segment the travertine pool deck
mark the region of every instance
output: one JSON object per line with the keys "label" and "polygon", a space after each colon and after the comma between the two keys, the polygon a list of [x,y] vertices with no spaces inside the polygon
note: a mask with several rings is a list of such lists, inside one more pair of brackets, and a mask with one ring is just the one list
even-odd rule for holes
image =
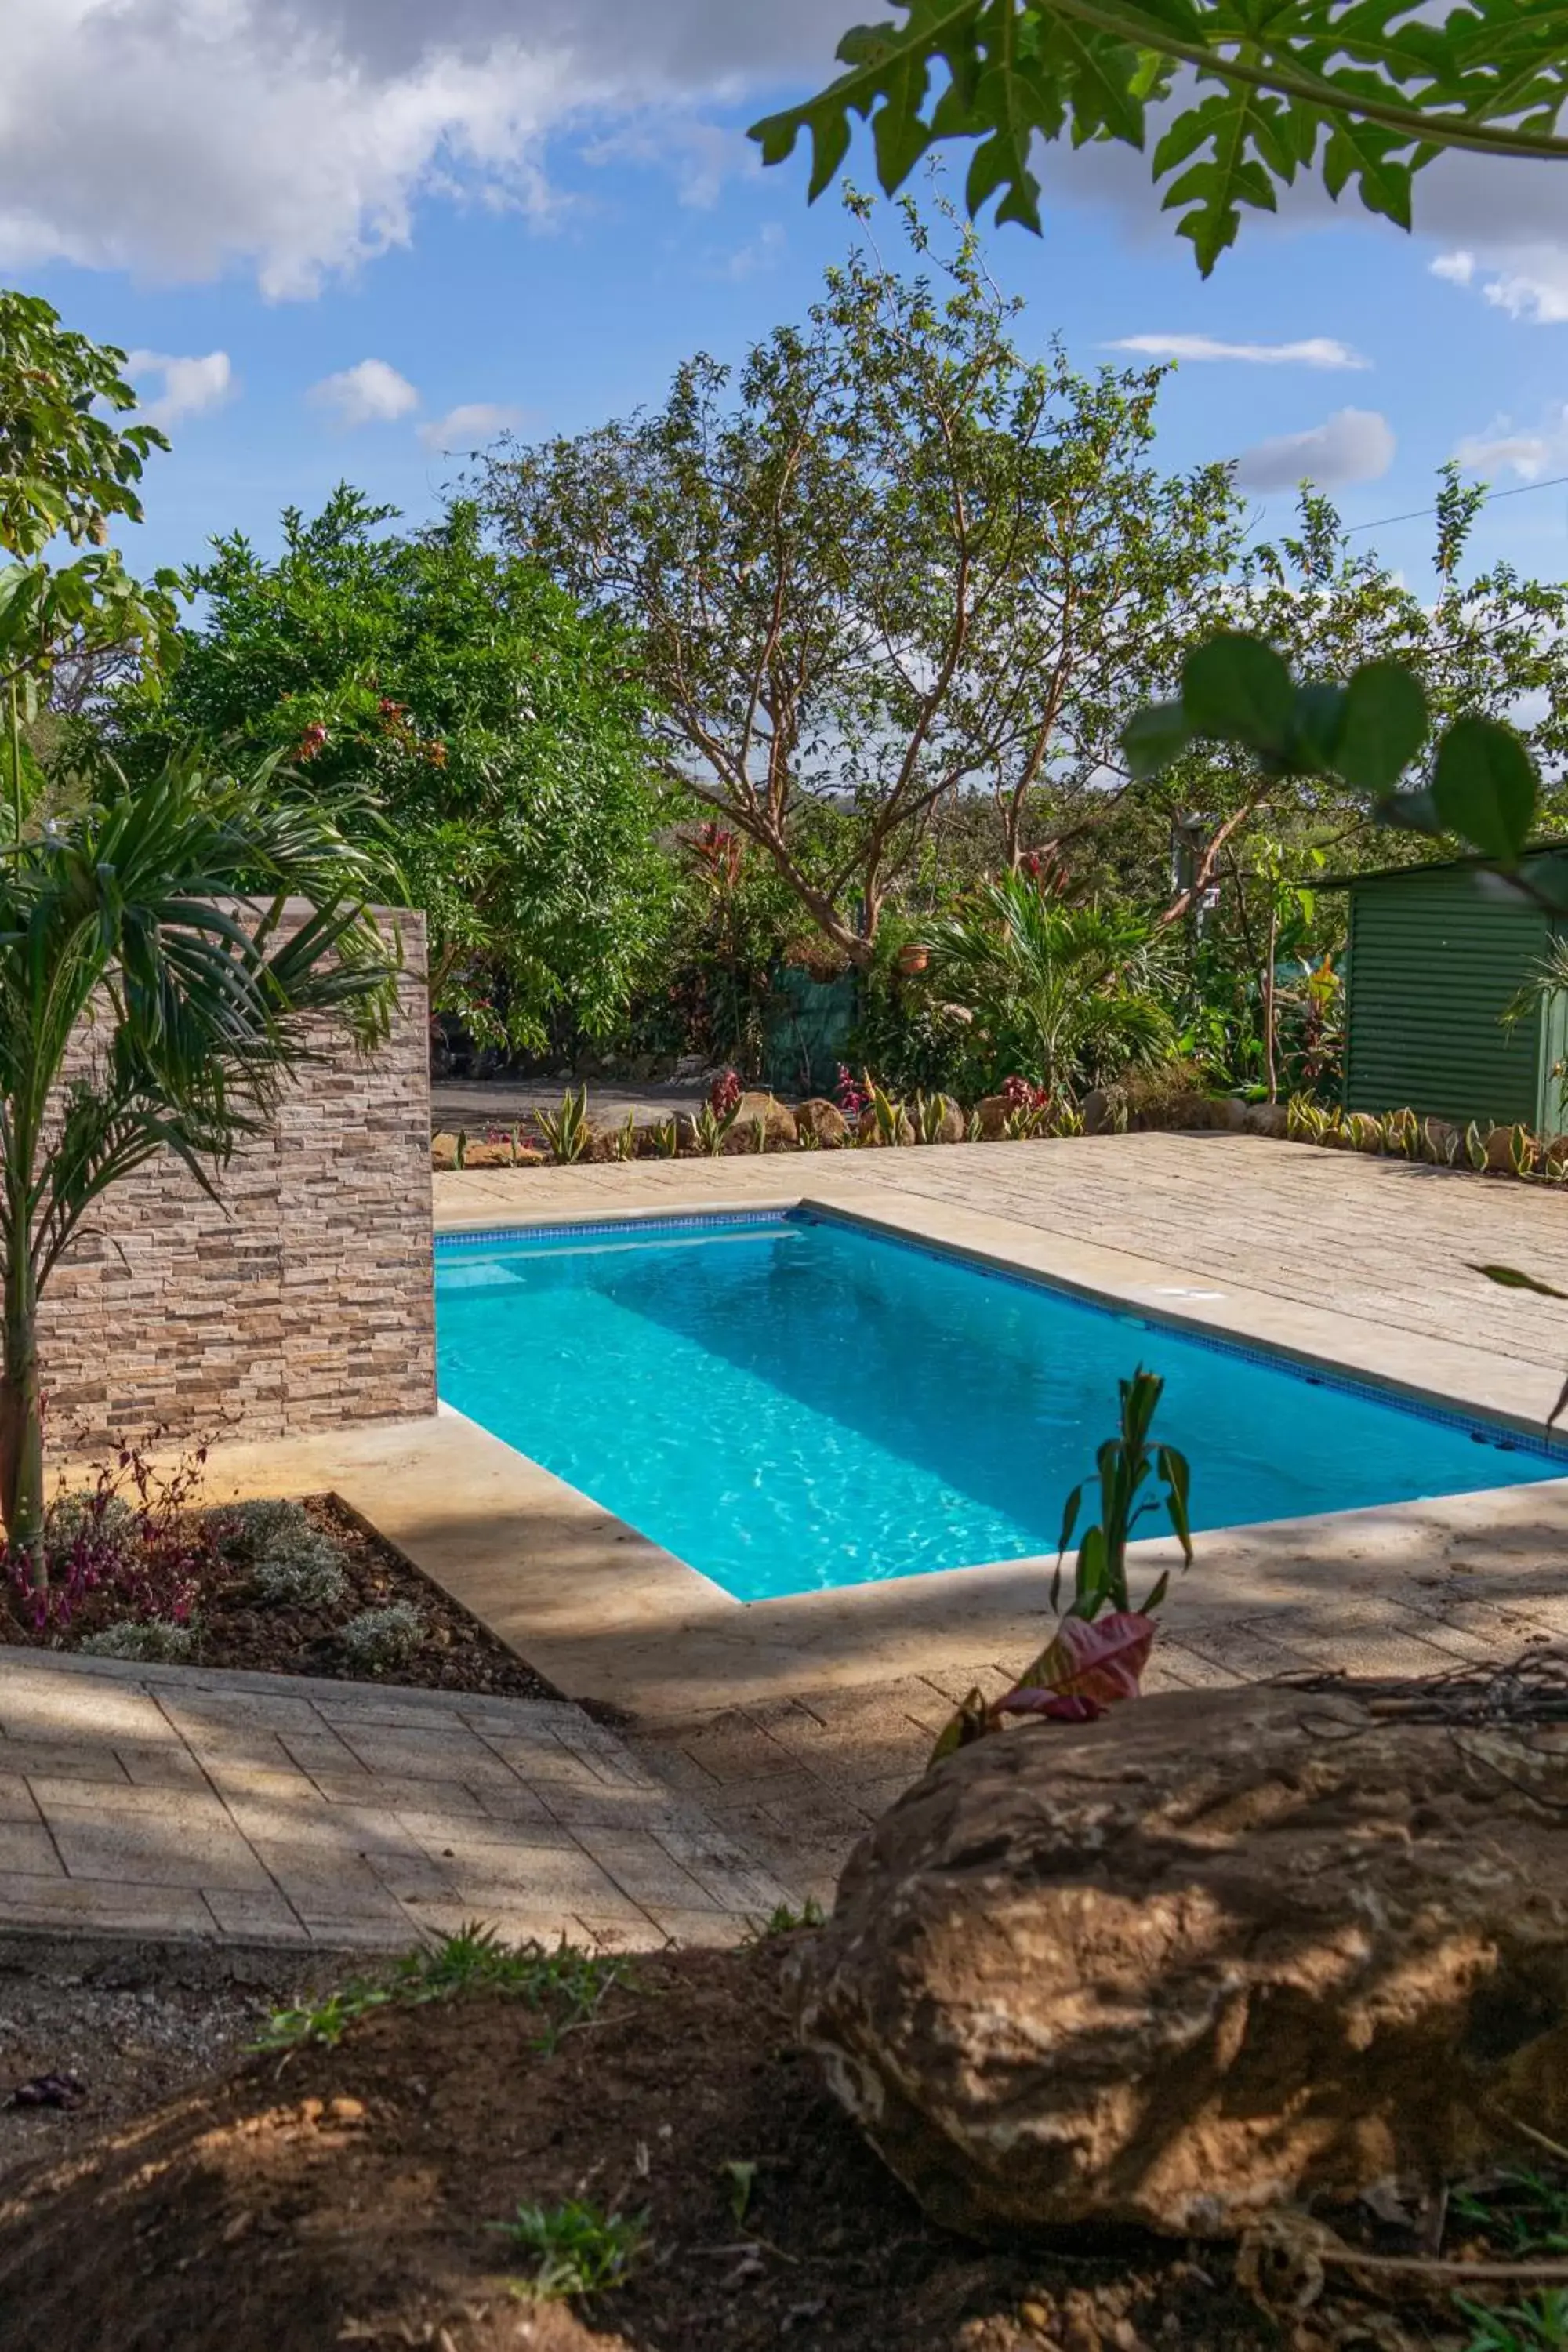
{"label": "travertine pool deck", "polygon": [[[441,1175],[434,1181],[438,1229],[812,1201],[1065,1282],[1148,1314],[1197,1323],[1539,1429],[1568,1360],[1568,1309],[1482,1280],[1470,1261],[1513,1263],[1568,1289],[1568,1200],[1548,1189],[1228,1135],[1148,1135],[1054,1142]],[[458,1415],[278,1445],[221,1447],[211,1463],[215,1494],[332,1487],[567,1695],[624,1714],[628,1739],[660,1773],[728,1823],[795,1889],[826,1885],[851,1836],[908,1782],[954,1699],[973,1684],[996,1688],[1037,1650],[1048,1615],[1040,1564],[1012,1562],[742,1607],[592,1503]],[[1173,1597],[1150,1685],[1216,1684],[1310,1665],[1410,1674],[1513,1654],[1530,1638],[1568,1638],[1568,1481],[1206,1535]]]}
{"label": "travertine pool deck", "polygon": [[398,1949],[480,1918],[511,1937],[635,1950],[678,1941],[731,1944],[785,1895],[695,1803],[672,1793],[616,1736],[568,1705],[107,1661],[0,1650],[0,1927],[291,1950]]}

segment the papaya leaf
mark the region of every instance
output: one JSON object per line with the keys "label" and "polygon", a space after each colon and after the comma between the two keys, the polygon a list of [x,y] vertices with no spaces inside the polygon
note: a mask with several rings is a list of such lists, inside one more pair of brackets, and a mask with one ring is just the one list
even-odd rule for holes
{"label": "papaya leaf", "polygon": [[1187,656],[1183,671],[1183,707],[1193,733],[1225,741],[1238,742],[1257,751],[1281,751],[1289,742],[1296,695],[1287,664],[1276,650],[1255,636],[1228,632],[1216,635]]}
{"label": "papaya leaf", "polygon": [[1429,717],[1426,693],[1418,678],[1393,660],[1366,664],[1353,674],[1345,690],[1342,722],[1332,759],[1337,772],[1359,789],[1381,795],[1390,793],[1418,753],[1428,731]]}
{"label": "papaya leaf", "polygon": [[1135,713],[1123,731],[1121,743],[1132,778],[1140,782],[1159,773],[1184,751],[1192,740],[1193,731],[1183,702],[1165,702],[1147,707]]}
{"label": "papaya leaf", "polygon": [[1529,753],[1515,730],[1498,721],[1470,715],[1453,722],[1439,744],[1431,786],[1433,802],[1446,827],[1474,845],[1482,855],[1506,866],[1515,863],[1529,838],[1536,814],[1537,778]]}

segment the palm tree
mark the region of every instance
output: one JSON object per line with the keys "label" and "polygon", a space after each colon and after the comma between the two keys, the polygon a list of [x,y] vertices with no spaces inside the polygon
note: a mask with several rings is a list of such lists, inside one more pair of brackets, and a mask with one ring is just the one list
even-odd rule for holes
{"label": "palm tree", "polygon": [[134,790],[110,770],[89,805],[0,851],[0,1510],[9,1547],[37,1589],[45,1583],[43,1448],[37,1325],[39,1297],[94,1202],[158,1152],[174,1151],[207,1192],[240,1139],[266,1127],[288,1073],[317,1049],[321,1022],[344,1026],[367,1045],[386,1032],[395,999],[395,964],[365,904],[376,869],[327,816],[289,793],[272,761],[247,780],[205,775],[184,760]]}
{"label": "palm tree", "polygon": [[1009,873],[973,890],[954,915],[936,921],[928,934],[932,974],[950,998],[968,1010],[1001,1064],[1044,1083],[1052,1094],[1074,1102],[1080,1089],[1131,1066],[1155,1063],[1172,1052],[1173,1024],[1156,992],[1159,975],[1152,923],[1131,910],[1067,903],[1024,873]]}

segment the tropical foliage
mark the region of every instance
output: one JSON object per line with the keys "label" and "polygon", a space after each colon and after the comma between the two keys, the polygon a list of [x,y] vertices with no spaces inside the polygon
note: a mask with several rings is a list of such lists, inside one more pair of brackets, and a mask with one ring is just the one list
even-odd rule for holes
{"label": "tropical foliage", "polygon": [[132,788],[121,780],[85,808],[13,845],[0,866],[0,1503],[10,1553],[37,1587],[45,1580],[45,1499],[37,1310],[48,1281],[103,1193],[157,1154],[172,1151],[206,1189],[239,1142],[267,1121],[287,1073],[310,1050],[319,1022],[344,1024],[368,1042],[390,1019],[395,967],[365,907],[375,870],[322,810],[269,765],[240,781],[176,763]]}
{"label": "tropical foliage", "polygon": [[970,1013],[997,1082],[1012,1072],[1033,1077],[1053,1097],[1075,1101],[1086,1087],[1112,1077],[1130,1065],[1150,1065],[1170,1055],[1175,1041],[1172,1020],[1159,992],[1159,962],[1152,920],[1124,908],[1071,904],[1027,874],[1007,874],[977,888],[952,915],[933,924],[928,933],[934,986]]}
{"label": "tropical foliage", "polygon": [[1519,160],[1568,159],[1559,125],[1568,96],[1568,12],[1559,0],[1466,0],[1440,14],[1408,0],[893,0],[904,21],[853,27],[837,50],[847,70],[819,96],[757,124],[752,132],[769,163],[786,158],[803,132],[811,138],[813,197],[831,182],[850,147],[852,113],[871,121],[880,184],[893,193],[935,141],[974,142],[965,193],[972,213],[995,196],[997,216],[1039,229],[1039,184],[1030,161],[1035,142],[1118,142],[1141,151],[1156,131],[1152,172],[1205,276],[1238,233],[1242,206],[1275,211],[1280,191],[1313,174],[1334,198],[1352,186],[1365,208],[1411,227],[1414,175],[1437,154],[1455,151]]}
{"label": "tropical foliage", "polygon": [[487,1043],[540,1046],[555,1008],[568,1003],[583,1033],[601,1034],[623,1013],[661,904],[666,877],[651,845],[657,813],[638,732],[644,700],[612,624],[584,617],[536,567],[484,547],[474,506],[458,501],[430,529],[406,536],[389,530],[396,513],[342,486],[313,521],[292,510],[283,517],[281,554],[267,561],[240,535],[221,539],[184,583],[205,604],[203,625],[185,634],[176,673],[120,695],[110,722],[121,758],[137,773],[191,746],[209,759],[283,753],[308,769],[313,794],[361,838],[390,850],[409,897],[428,917],[432,1003]]}

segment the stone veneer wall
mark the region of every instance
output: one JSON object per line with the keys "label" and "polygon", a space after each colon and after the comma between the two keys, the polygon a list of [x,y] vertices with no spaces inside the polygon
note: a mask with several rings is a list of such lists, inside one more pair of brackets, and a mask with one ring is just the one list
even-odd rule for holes
{"label": "stone veneer wall", "polygon": [[424,918],[402,911],[386,917],[402,938],[404,969],[393,1035],[367,1062],[340,1034],[289,1083],[272,1132],[241,1146],[227,1168],[217,1205],[165,1154],[107,1193],[72,1253],[53,1274],[41,1307],[41,1352],[51,1442],[74,1448],[121,1435],[140,1441],[159,1427],[183,1438],[286,1435],[347,1422],[430,1413],[436,1406],[427,1024]]}

